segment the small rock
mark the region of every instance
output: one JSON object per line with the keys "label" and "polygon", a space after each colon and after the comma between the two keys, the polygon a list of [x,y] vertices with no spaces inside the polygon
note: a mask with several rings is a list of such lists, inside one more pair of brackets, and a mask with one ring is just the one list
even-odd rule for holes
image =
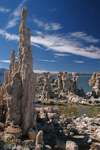
{"label": "small rock", "polygon": [[40,130],[37,135],[36,138],[36,145],[40,145],[38,144],[43,145],[44,145],[43,138],[43,132],[44,131]]}
{"label": "small rock", "polygon": [[35,143],[34,140],[25,140],[23,143],[24,146],[32,149],[35,147]]}
{"label": "small rock", "polygon": [[28,132],[29,139],[36,141],[36,134],[35,129],[34,131],[31,127]]}
{"label": "small rock", "polygon": [[36,146],[35,150],[43,150],[43,145],[39,144],[37,145]]}
{"label": "small rock", "polygon": [[71,141],[67,141],[66,144],[66,150],[78,150],[78,146],[75,142]]}
{"label": "small rock", "polygon": [[93,143],[90,148],[90,150],[100,150],[100,143]]}
{"label": "small rock", "polygon": [[52,150],[51,146],[47,145],[45,145],[45,150]]}

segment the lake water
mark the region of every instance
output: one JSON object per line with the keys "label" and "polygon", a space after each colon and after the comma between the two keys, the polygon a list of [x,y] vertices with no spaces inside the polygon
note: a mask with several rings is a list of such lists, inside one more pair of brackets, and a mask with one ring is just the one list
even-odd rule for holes
{"label": "lake water", "polygon": [[[81,89],[81,86],[84,90],[86,94],[88,92],[91,91],[92,87],[90,87],[88,83],[91,77],[92,76],[82,76],[78,78],[78,88]],[[1,82],[3,83],[4,79],[4,77],[0,77]]]}
{"label": "lake water", "polygon": [[71,117],[75,116],[76,117],[80,117],[84,115],[82,114],[86,114],[86,116],[91,117],[95,117],[93,116],[97,117],[98,115],[99,113],[100,115],[100,106],[92,106],[84,105],[73,103],[67,103],[63,105],[51,105],[53,106],[49,105],[45,104],[46,105],[42,105],[42,107],[47,107],[45,106],[50,107],[52,107],[59,108],[60,112],[60,114],[66,114],[66,115]]}
{"label": "lake water", "polygon": [[83,88],[85,93],[86,93],[92,90],[92,89],[91,85],[90,87],[88,83],[91,77],[92,76],[82,76],[78,78],[78,88],[81,89],[81,86]]}
{"label": "lake water", "polygon": [[0,77],[1,83],[5,82],[4,81],[4,77]]}
{"label": "lake water", "polygon": [[[97,116],[100,112],[100,106],[88,106],[76,104],[71,103],[73,104],[68,104],[61,106],[56,105],[51,107],[58,107],[61,113],[62,114],[66,114],[68,116],[74,116],[78,117],[83,115],[84,114],[85,114],[89,117]],[[80,90],[81,86],[83,88],[85,92],[87,92],[91,91],[92,88],[90,87],[88,83],[91,77],[92,76],[88,77],[90,76],[86,77],[88,76],[84,77],[79,77],[78,80],[78,86]],[[1,82],[3,83],[4,79],[4,77],[0,77]],[[38,104],[37,99],[35,99],[35,104]],[[35,94],[37,95],[41,94],[39,93]]]}
{"label": "lake water", "polygon": [[83,105],[72,103],[71,104],[67,104],[63,106],[55,106],[58,107],[61,113],[62,114],[66,114],[68,116],[74,116],[79,117],[83,115],[84,114],[85,114],[89,117],[95,117],[93,116],[97,117],[98,115],[99,113],[100,115],[100,106],[91,106]]}

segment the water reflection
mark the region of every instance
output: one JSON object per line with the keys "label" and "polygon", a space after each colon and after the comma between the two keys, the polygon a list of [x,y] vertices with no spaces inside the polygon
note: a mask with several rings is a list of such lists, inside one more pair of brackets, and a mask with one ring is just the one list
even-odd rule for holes
{"label": "water reflection", "polygon": [[96,116],[97,117],[100,111],[100,106],[89,106],[76,104],[71,103],[73,104],[67,104],[64,106],[58,106],[59,110],[60,110],[61,114],[65,114],[69,116],[74,116],[79,117],[83,115],[84,114],[85,114],[89,117],[93,117]]}

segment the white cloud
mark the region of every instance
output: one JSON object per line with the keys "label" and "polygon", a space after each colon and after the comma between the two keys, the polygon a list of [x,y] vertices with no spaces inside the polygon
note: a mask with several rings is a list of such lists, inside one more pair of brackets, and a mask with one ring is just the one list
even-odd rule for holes
{"label": "white cloud", "polygon": [[5,13],[10,12],[10,9],[4,8],[5,7],[0,7],[0,12],[4,12]]}
{"label": "white cloud", "polygon": [[100,48],[95,46],[96,45],[92,45],[86,46],[81,42],[77,40],[75,40],[66,36],[63,36],[55,34],[51,35],[47,34],[42,35],[44,36],[33,36],[31,37],[31,41],[39,45],[45,46],[44,47],[48,50],[52,50],[56,52],[69,53],[82,56],[95,59],[100,59]]}
{"label": "white cloud", "polygon": [[24,5],[24,3],[28,1],[29,0],[22,0],[22,1],[19,5],[11,15],[10,19],[7,24],[6,27],[6,29],[11,28],[17,25],[18,23],[19,18],[20,19],[22,9]]}
{"label": "white cloud", "polygon": [[73,62],[78,63],[81,64],[79,63],[84,63],[84,61],[75,61]]}
{"label": "white cloud", "polygon": [[44,72],[50,72],[52,74],[57,74],[59,72],[57,71],[53,71],[41,70],[32,70],[36,73],[39,73],[40,74]]}
{"label": "white cloud", "polygon": [[[77,40],[72,39],[74,38],[69,38],[69,37],[56,34],[51,34],[53,35],[47,34],[44,33],[43,35],[31,36],[31,41],[32,45],[33,45],[40,48],[40,46],[46,47],[44,48],[47,50],[51,50],[57,52],[64,53],[68,53],[77,55],[86,57],[96,59],[100,59],[100,48],[95,46],[96,45],[92,45],[86,46],[81,42]],[[6,31],[0,29],[0,33],[5,39],[10,40],[14,40],[18,41],[19,40],[19,36],[14,34],[7,33]]]}
{"label": "white cloud", "polygon": [[19,40],[19,36],[17,35],[8,33],[4,30],[0,29],[0,35],[2,35],[5,39],[10,40],[20,41]]}
{"label": "white cloud", "polygon": [[6,63],[10,63],[10,60],[0,60],[0,62]]}
{"label": "white cloud", "polygon": [[37,60],[47,62],[57,62],[54,60],[49,60],[39,59],[35,59]]}
{"label": "white cloud", "polygon": [[71,56],[67,54],[58,53],[53,54],[58,57],[59,56]]}
{"label": "white cloud", "polygon": [[42,32],[37,30],[33,31],[38,35],[42,35]]}
{"label": "white cloud", "polygon": [[57,62],[54,60],[50,60],[50,62]]}
{"label": "white cloud", "polygon": [[36,18],[34,18],[33,22],[34,20],[34,24],[35,22],[39,27],[43,27],[45,31],[46,30],[58,30],[62,28],[61,24],[52,22],[44,21],[45,20],[40,20]]}
{"label": "white cloud", "polygon": [[57,8],[52,8],[54,9],[48,9],[49,12],[53,12],[57,10]]}
{"label": "white cloud", "polygon": [[73,34],[72,32],[70,36],[83,40],[90,43],[96,43],[100,42],[100,40],[95,38],[92,36],[90,36],[83,32],[74,32]]}

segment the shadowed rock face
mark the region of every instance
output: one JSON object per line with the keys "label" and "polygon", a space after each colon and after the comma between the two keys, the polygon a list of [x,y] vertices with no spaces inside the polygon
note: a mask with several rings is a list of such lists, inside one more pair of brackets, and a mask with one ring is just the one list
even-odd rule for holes
{"label": "shadowed rock face", "polygon": [[51,77],[49,73],[45,73],[44,82],[43,90],[42,93],[42,97],[40,97],[44,100],[47,100],[51,98],[52,94],[52,89],[50,81]]}
{"label": "shadowed rock face", "polygon": [[15,124],[19,125],[21,127],[23,134],[27,134],[28,129],[36,126],[36,122],[34,119],[34,112],[35,114],[34,108],[35,90],[35,76],[33,72],[33,60],[32,55],[33,57],[33,51],[30,45],[30,31],[27,27],[26,25],[26,21],[28,10],[25,6],[22,11],[22,16],[21,23],[19,27],[19,38],[20,42],[18,50],[18,57],[19,59],[16,63],[15,60],[15,52],[13,49],[10,58],[10,63],[9,70],[6,74],[5,72],[5,80],[3,86],[4,88],[5,86],[5,91],[3,95],[2,102],[4,98],[4,95],[6,95],[5,98],[7,102],[7,109],[8,109],[6,117],[6,123],[9,124],[12,122]]}

